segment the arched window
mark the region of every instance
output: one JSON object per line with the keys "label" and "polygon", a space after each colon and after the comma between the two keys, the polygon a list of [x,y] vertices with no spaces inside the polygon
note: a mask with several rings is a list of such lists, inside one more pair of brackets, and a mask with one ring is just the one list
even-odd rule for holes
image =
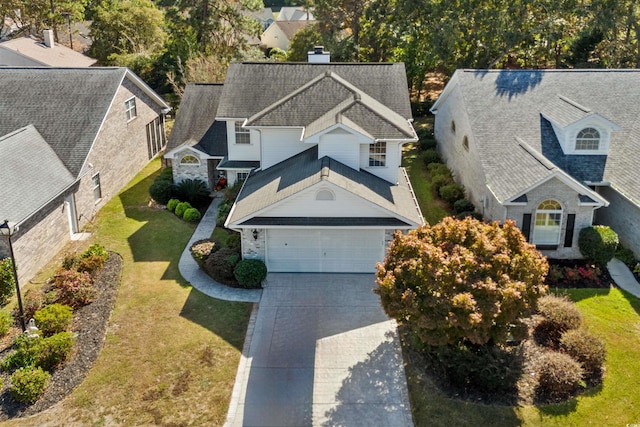
{"label": "arched window", "polygon": [[200,163],[199,159],[196,157],[192,155],[186,155],[181,158],[180,164],[185,165],[199,165]]}
{"label": "arched window", "polygon": [[331,200],[335,200],[335,197],[332,191],[325,189],[321,189],[323,190],[319,190],[316,194],[316,200],[324,200],[322,201]]}
{"label": "arched window", "polygon": [[597,129],[589,127],[581,130],[578,134],[576,138],[576,143],[575,150],[599,150],[600,134]]}
{"label": "arched window", "polygon": [[562,208],[559,202],[552,200],[546,200],[539,204],[535,214],[535,225],[533,235],[533,243],[537,245],[556,245],[559,243],[560,239],[562,220]]}

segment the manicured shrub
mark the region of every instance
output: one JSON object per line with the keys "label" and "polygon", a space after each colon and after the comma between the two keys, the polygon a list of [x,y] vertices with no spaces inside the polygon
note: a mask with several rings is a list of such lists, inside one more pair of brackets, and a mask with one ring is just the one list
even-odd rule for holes
{"label": "manicured shrub", "polygon": [[70,327],[73,320],[73,309],[69,306],[56,303],[47,306],[39,310],[33,315],[37,326],[45,338],[61,332],[67,331]]}
{"label": "manicured shrub", "polygon": [[206,239],[197,241],[191,246],[190,251],[193,257],[198,263],[198,264],[202,265],[214,250],[214,248],[219,249],[221,246],[211,239]]}
{"label": "manicured shrub", "polygon": [[36,338],[36,343],[33,347],[35,365],[40,367],[48,371],[65,362],[71,353],[75,340],[75,335],[70,332],[60,332],[49,337],[43,338]]}
{"label": "manicured shrub", "polygon": [[448,185],[454,183],[453,179],[451,176],[445,175],[436,175],[432,177],[432,181],[431,182],[433,190],[438,196],[439,194],[439,190],[446,185]]}
{"label": "manicured shrub", "polygon": [[466,199],[460,199],[456,201],[455,201],[453,205],[454,213],[459,214],[465,212],[472,212],[476,209],[475,208],[474,204],[470,201]]}
{"label": "manicured shrub", "polygon": [[192,208],[192,206],[187,202],[180,202],[176,207],[174,211],[175,215],[181,218],[183,217],[184,213],[187,209]]}
{"label": "manicured shrub", "polygon": [[5,305],[10,297],[14,294],[15,290],[15,283],[13,271],[11,258],[5,258],[0,261],[0,305]]}
{"label": "manicured shrub", "polygon": [[96,290],[93,284],[92,279],[89,273],[72,270],[59,269],[55,274],[53,278],[53,285],[56,290],[58,298],[58,302],[76,308],[87,304],[91,302],[95,296]]}
{"label": "manicured shrub", "polygon": [[538,311],[542,318],[534,330],[534,336],[538,343],[553,348],[557,348],[560,342],[561,335],[566,331],[579,328],[582,323],[582,315],[576,305],[566,297],[561,297],[553,295],[546,295],[538,300]]}
{"label": "manicured shrub", "polygon": [[166,205],[171,198],[173,198],[175,191],[175,187],[172,181],[165,178],[159,179],[160,175],[149,188],[149,193],[152,198],[158,203],[162,205]]}
{"label": "manicured shrub", "polygon": [[449,183],[439,188],[438,193],[443,200],[452,205],[457,201],[464,198],[464,188],[456,183]]}
{"label": "manicured shrub", "polygon": [[233,203],[234,202],[228,201],[224,201],[219,205],[218,212],[216,220],[217,225],[219,226],[223,226],[231,210]]}
{"label": "manicured shrub", "polygon": [[578,362],[566,354],[550,351],[542,355],[540,359],[537,394],[540,396],[546,396],[552,398],[549,400],[563,399],[575,393],[580,387],[584,385],[583,377],[584,373],[582,368]]}
{"label": "manicured shrub", "polygon": [[452,177],[451,171],[450,170],[445,164],[441,163],[430,163],[427,165],[427,169],[431,175],[433,177],[437,175],[443,175],[447,176]]}
{"label": "manicured shrub", "polygon": [[171,198],[167,203],[167,210],[171,211],[169,212],[174,212],[177,205],[180,201],[179,199]]}
{"label": "manicured shrub", "polygon": [[189,208],[184,211],[183,218],[185,221],[192,222],[196,222],[200,220],[201,219],[201,215],[197,208]]}
{"label": "manicured shrub", "polygon": [[468,217],[470,217],[477,220],[482,221],[484,220],[483,215],[477,212],[470,212],[466,211],[468,212],[462,212],[456,215],[456,219],[462,220]]}
{"label": "manicured shrub", "polygon": [[173,181],[173,178],[172,167],[166,167],[162,169],[161,169],[160,173],[158,177],[158,178],[169,179]]}
{"label": "manicured shrub", "polygon": [[263,261],[255,259],[246,259],[239,261],[234,270],[234,275],[239,285],[245,288],[260,288],[262,281],[267,277],[267,268]]}
{"label": "manicured shrub", "polygon": [[232,249],[236,249],[236,250],[240,251],[241,247],[241,237],[240,233],[235,232],[231,232],[228,236],[226,242],[226,246]]}
{"label": "manicured shrub", "polygon": [[430,138],[424,139],[420,139],[419,142],[419,147],[421,151],[434,150],[437,148],[437,141],[432,137]]}
{"label": "manicured shrub", "polygon": [[615,257],[626,264],[632,270],[637,264],[639,260],[636,260],[635,255],[633,251],[625,247],[620,244],[619,243],[615,253]]}
{"label": "manicured shrub", "polygon": [[560,342],[560,347],[562,351],[570,356],[575,360],[579,362],[587,375],[597,375],[601,373],[606,356],[606,350],[603,340],[584,329],[574,329],[563,332]]}
{"label": "manicured shrub", "polygon": [[87,258],[93,256],[98,256],[102,258],[106,261],[108,258],[108,253],[105,247],[99,244],[93,244],[79,256],[81,257],[79,258]]}
{"label": "manicured shrub", "polygon": [[425,150],[423,154],[423,160],[425,165],[427,165],[431,163],[442,163],[442,160],[440,155],[436,149],[431,149],[429,150]]}
{"label": "manicured shrub", "polygon": [[193,206],[198,207],[204,207],[210,200],[210,191],[206,183],[199,179],[185,179],[178,183],[175,188],[175,194],[178,199],[188,202]]}
{"label": "manicured shrub", "polygon": [[27,367],[19,369],[11,375],[10,380],[11,384],[9,391],[12,398],[19,402],[27,404],[33,404],[42,395],[47,386],[51,376],[49,373],[38,367]]}
{"label": "manicured shrub", "polygon": [[619,242],[617,233],[607,226],[596,225],[596,226],[587,227],[580,230],[578,242],[581,254],[591,263],[603,268],[607,266],[606,265],[614,256]]}
{"label": "manicured shrub", "polygon": [[0,337],[2,337],[6,335],[14,321],[13,317],[10,312],[9,312],[5,310],[0,310]]}
{"label": "manicured shrub", "polygon": [[204,267],[205,270],[213,279],[222,283],[229,284],[235,283],[234,269],[240,258],[239,254],[236,250],[229,248],[221,248],[221,249],[211,254],[205,262]]}
{"label": "manicured shrub", "polygon": [[32,366],[36,364],[36,356],[37,352],[36,347],[41,338],[39,337],[32,338],[25,334],[19,334],[14,340],[13,347],[15,351],[6,356],[2,361],[1,364],[3,370],[8,371],[23,367]]}

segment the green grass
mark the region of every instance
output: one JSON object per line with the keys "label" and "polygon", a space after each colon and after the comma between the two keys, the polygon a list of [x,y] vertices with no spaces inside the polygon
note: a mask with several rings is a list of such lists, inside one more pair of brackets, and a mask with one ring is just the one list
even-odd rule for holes
{"label": "green grass", "polygon": [[[445,217],[450,215],[445,206],[444,202],[434,196],[429,176],[421,154],[416,143],[403,153],[403,165],[406,169],[410,179],[417,200],[425,220],[430,224],[436,224]],[[433,128],[433,117],[417,119],[414,124],[417,129],[425,127]]]}
{"label": "green grass", "polygon": [[182,221],[169,212],[148,207],[148,188],[160,167],[157,159],[141,172],[119,196],[113,198],[99,213],[92,228],[93,236],[84,245],[99,243],[122,255],[124,262],[121,285],[108,330],[105,345],[97,362],[85,380],[63,403],[32,418],[8,422],[3,425],[141,425],[222,425],[225,419],[252,304],[226,302],[210,298],[187,285],[178,273],[178,260],[194,229],[194,225]]}
{"label": "green grass", "polygon": [[525,425],[530,426],[623,426],[640,422],[640,386],[640,369],[638,369],[640,357],[640,300],[618,289],[577,289],[566,292],[577,303],[584,316],[586,326],[594,333],[605,339],[607,347],[606,375],[602,386],[561,404],[541,406],[513,407],[481,405],[450,398],[441,393],[428,377],[424,376],[417,364],[409,362],[406,369],[415,426],[476,426],[480,425],[507,426]]}

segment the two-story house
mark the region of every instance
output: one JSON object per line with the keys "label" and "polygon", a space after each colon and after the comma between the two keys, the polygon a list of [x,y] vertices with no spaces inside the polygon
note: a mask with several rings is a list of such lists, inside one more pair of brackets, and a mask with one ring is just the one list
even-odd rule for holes
{"label": "two-story house", "polygon": [[[8,221],[20,227],[12,239],[20,280],[28,280],[70,240],[78,238],[83,227],[108,200],[119,192],[165,145],[164,116],[171,108],[136,75],[126,68],[107,67],[102,68],[0,67],[0,205],[0,222]],[[0,236],[0,256],[7,255],[6,240]]]}
{"label": "two-story house", "polygon": [[424,222],[405,171],[401,166],[402,146],[417,139],[413,127],[404,64],[268,63],[236,63],[230,65],[224,85],[189,85],[176,121],[177,134],[172,135],[165,157],[171,161],[176,181],[189,177],[201,177],[213,185],[212,179],[223,173],[230,184],[243,180],[243,185],[225,225],[242,234],[242,257],[263,259],[271,272],[374,272],[376,262],[383,259],[386,247],[396,230],[414,229]]}
{"label": "two-story house", "polygon": [[468,197],[487,219],[502,221],[507,218],[515,220],[529,241],[537,246],[546,255],[556,258],[579,258],[578,237],[580,230],[595,223],[610,225],[619,235],[620,241],[640,255],[640,171],[640,130],[638,126],[640,86],[640,70],[457,70],[432,108],[435,118],[435,134],[439,148],[459,183],[464,184]]}

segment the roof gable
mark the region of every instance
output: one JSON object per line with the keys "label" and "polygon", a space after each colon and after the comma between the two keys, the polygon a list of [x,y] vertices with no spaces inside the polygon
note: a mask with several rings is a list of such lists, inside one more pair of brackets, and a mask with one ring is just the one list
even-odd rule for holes
{"label": "roof gable", "polygon": [[[4,136],[0,137],[0,162],[3,166],[0,170],[0,201],[0,217],[9,218],[19,224],[23,222],[54,198],[75,183],[75,179],[33,125],[29,125]],[[34,167],[34,159],[37,159],[37,167]]]}

